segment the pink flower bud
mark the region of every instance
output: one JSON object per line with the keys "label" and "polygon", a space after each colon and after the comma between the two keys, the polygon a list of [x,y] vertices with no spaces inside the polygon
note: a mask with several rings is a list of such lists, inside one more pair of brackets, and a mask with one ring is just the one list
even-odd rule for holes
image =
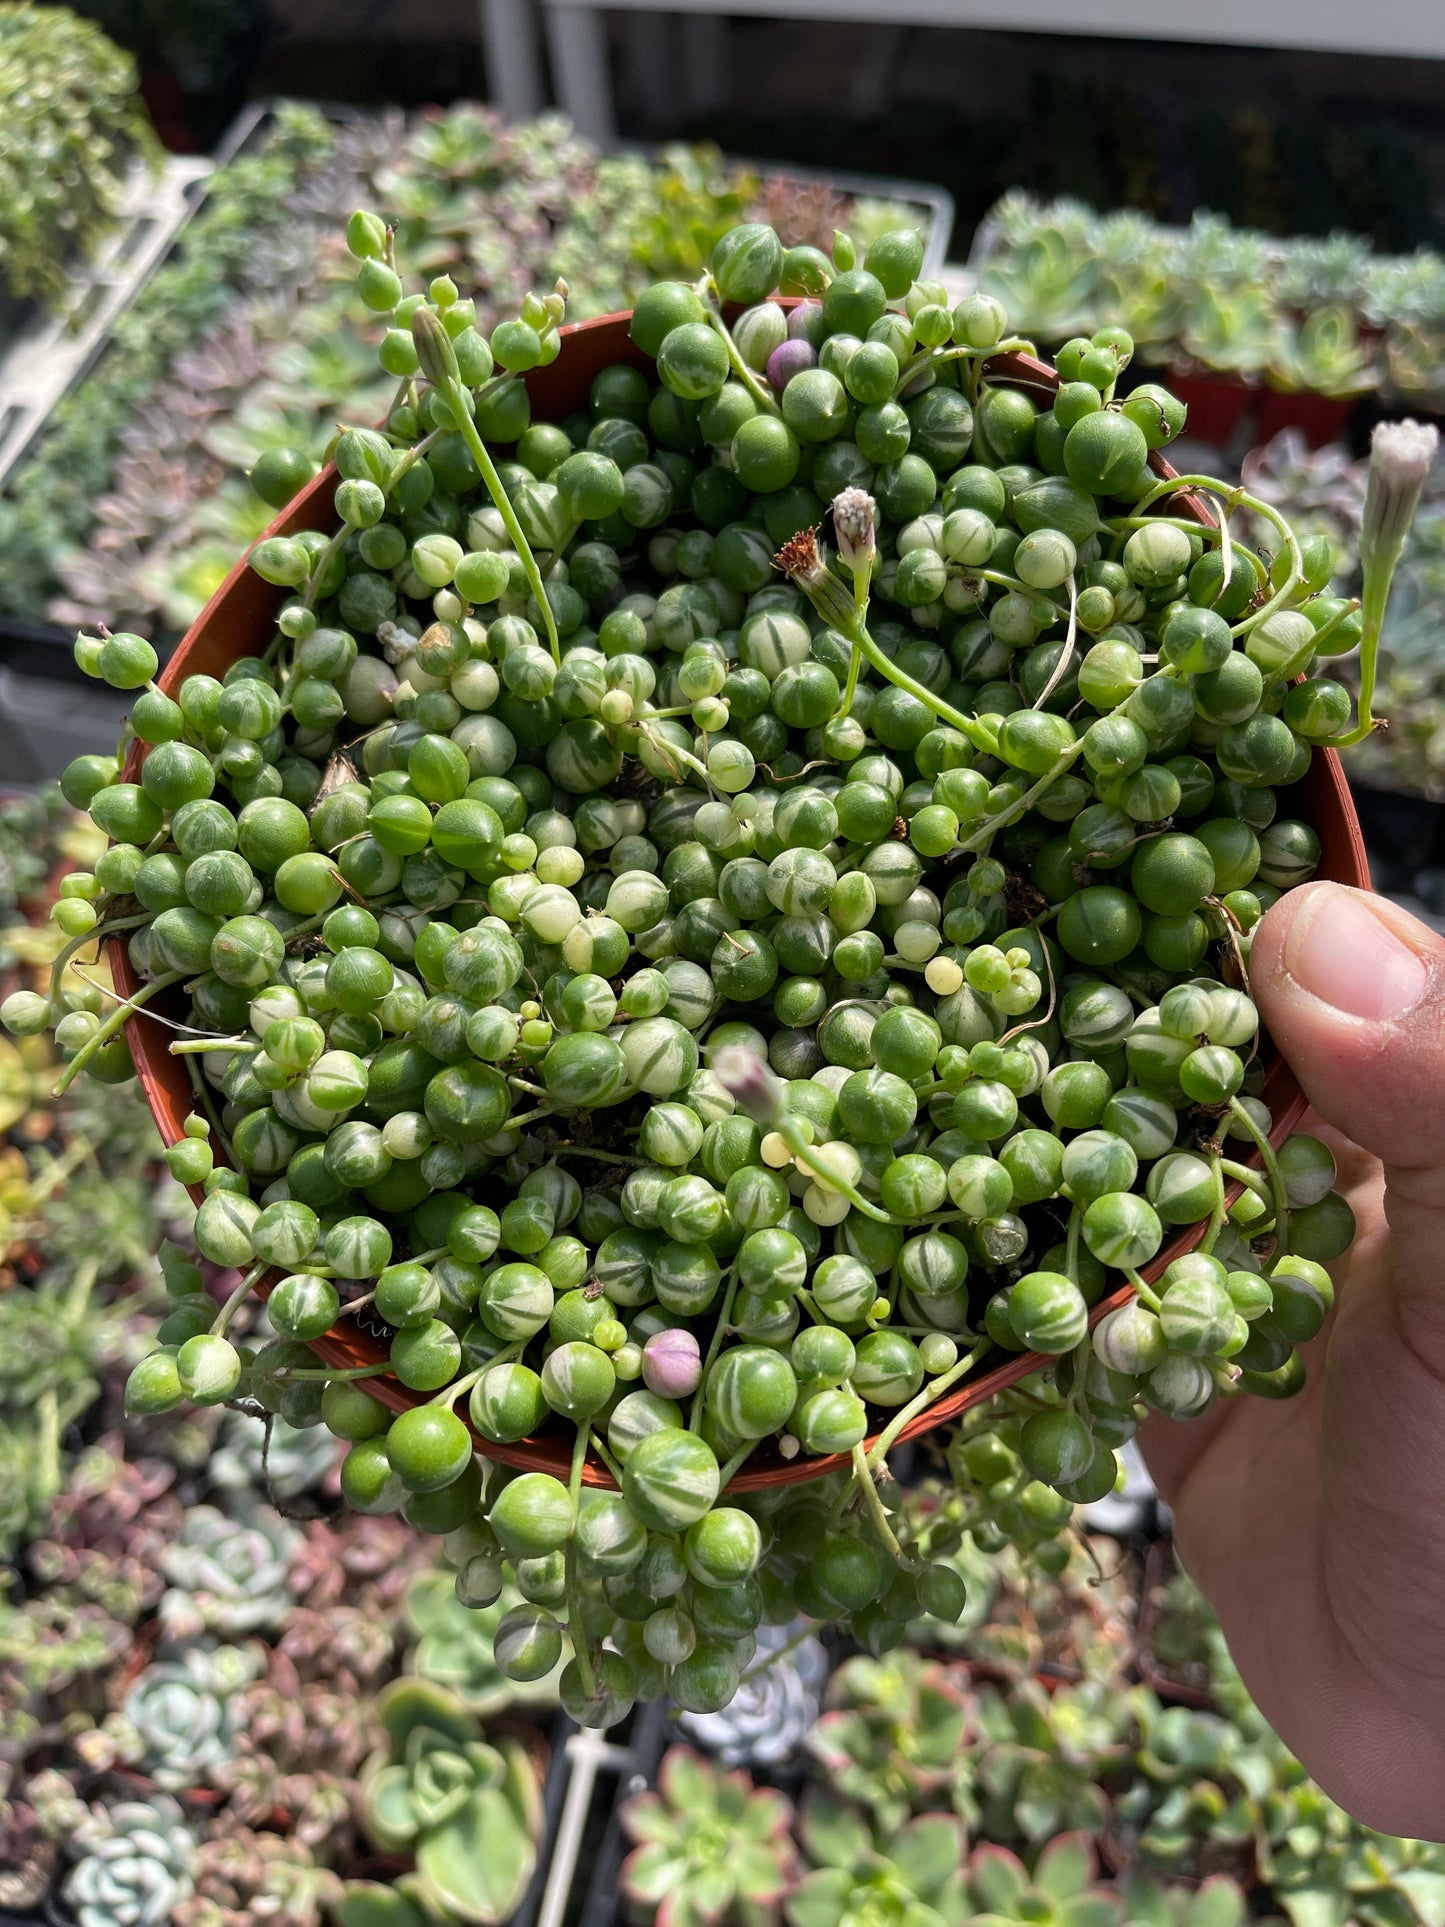
{"label": "pink flower bud", "polygon": [[774,1125],[782,1113],[782,1087],[774,1072],[745,1045],[729,1045],[716,1052],[711,1069],[740,1109],[761,1125]]}
{"label": "pink flower bud", "polygon": [[701,1380],[701,1361],[698,1341],[692,1333],[679,1328],[670,1328],[654,1335],[644,1346],[642,1358],[642,1375],[647,1388],[658,1396],[674,1399],[684,1398],[696,1390]]}

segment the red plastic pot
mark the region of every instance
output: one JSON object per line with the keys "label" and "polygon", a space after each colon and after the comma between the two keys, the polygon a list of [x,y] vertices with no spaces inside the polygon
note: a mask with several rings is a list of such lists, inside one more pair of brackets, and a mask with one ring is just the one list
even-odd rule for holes
{"label": "red plastic pot", "polygon": [[[264,650],[285,592],[266,584],[240,561],[175,651],[160,679],[161,689],[172,693],[186,676],[202,672],[220,677],[232,661]],[[564,349],[553,364],[526,377],[535,419],[555,420],[584,405],[593,378],[604,368],[623,361],[647,369],[650,360],[628,339],[628,315],[606,316],[563,329]],[[1338,757],[1327,752],[1317,755],[1301,789],[1300,810],[1314,824],[1323,846],[1321,876],[1368,888],[1365,849]],[[168,1032],[141,1012],[129,1020],[128,1032],[140,1082],[165,1143],[179,1140],[193,1100],[185,1064],[167,1051]],[[1048,1363],[1038,1355],[1024,1354],[985,1370],[914,1420],[900,1435],[905,1440],[947,1422]],[[772,1447],[761,1447],[729,1486],[734,1492],[805,1480],[848,1465],[847,1456],[783,1460]],[[328,467],[271,523],[267,536],[338,526],[333,501],[335,470]],[[568,1477],[571,1440],[545,1433],[510,1446],[477,1439],[479,1453],[508,1464]],[[383,1341],[345,1321],[311,1347],[324,1362],[342,1368],[375,1365],[388,1357]],[[1306,1106],[1287,1064],[1273,1054],[1264,1085],[1278,1143],[1296,1126]],[[1034,390],[1054,390],[1058,377],[1048,365],[1026,354],[1004,354],[989,363],[990,378]],[[368,1380],[368,1390],[395,1411],[426,1401],[387,1375]],[[1199,1226],[1180,1233],[1143,1274],[1150,1281],[1202,1235]],[[138,987],[122,941],[109,945],[116,986],[127,996]],[[1211,513],[1199,495],[1182,490],[1170,500],[1173,510],[1212,526]],[[1094,1320],[1129,1299],[1132,1288],[1125,1283],[1093,1311]],[[590,1457],[583,1476],[590,1485],[614,1484],[602,1463]],[[1162,479],[1176,473],[1157,453],[1150,462]],[[142,746],[136,745],[126,775],[139,767]]]}
{"label": "red plastic pot", "polygon": [[1359,398],[1324,395],[1307,391],[1293,391],[1267,387],[1261,391],[1253,424],[1253,434],[1256,445],[1266,444],[1277,434],[1289,428],[1298,428],[1310,449],[1317,449],[1345,437]]}
{"label": "red plastic pot", "polygon": [[1224,447],[1246,411],[1251,408],[1260,392],[1256,385],[1232,375],[1174,367],[1163,376],[1170,391],[1187,407],[1186,434],[1214,448]]}

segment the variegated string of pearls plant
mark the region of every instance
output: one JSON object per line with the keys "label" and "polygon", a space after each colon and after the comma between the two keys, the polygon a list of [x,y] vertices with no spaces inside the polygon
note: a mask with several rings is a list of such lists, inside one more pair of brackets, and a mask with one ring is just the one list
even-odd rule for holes
{"label": "variegated string of pearls plant", "polygon": [[[1276,895],[1312,874],[1320,841],[1277,800],[1349,725],[1349,695],[1318,666],[1360,640],[1358,609],[1327,592],[1330,557],[1263,504],[1205,476],[1158,482],[1147,460],[1182,428],[1184,408],[1157,386],[1114,396],[1132,344],[1116,329],[1062,349],[1057,393],[990,374],[1009,342],[997,304],[921,282],[917,234],[791,251],[756,224],[725,235],[701,284],[651,287],[629,321],[646,369],[619,360],[561,422],[532,422],[524,373],[565,353],[563,288],[483,336],[450,281],[406,296],[383,222],[359,213],[348,227],[362,299],[388,322],[379,355],[399,387],[384,426],[337,433],[336,534],[267,538],[250,566],[289,593],[263,652],[162,693],[150,644],[127,634],[78,639],[85,670],[136,694],[129,731],[148,748],[133,782],[114,757],[79,758],[64,787],[113,841],[94,873],[65,879],[52,995],[16,993],[0,1013],[14,1032],[52,1028],[74,1074],[128,1075],[127,1021],[169,1023],[197,1097],[170,1169],[202,1191],[196,1250],[241,1276],[218,1313],[188,1252],[163,1253],[174,1306],[128,1388],[135,1412],[244,1397],[347,1439],[346,1497],[443,1535],[463,1601],[489,1604],[509,1569],[526,1601],[497,1630],[497,1662],[519,1680],[544,1675],[570,1647],[562,1697],[578,1719],[603,1726],[661,1692],[699,1711],[729,1701],[764,1620],[833,1619],[882,1652],[920,1610],[956,1616],[964,1589],[946,1554],[966,1528],[1056,1557],[1072,1503],[1105,1494],[1144,1408],[1188,1416],[1222,1392],[1291,1393],[1353,1227],[1326,1147],[1305,1135],[1272,1147],[1247,965],[1251,930]],[[948,1525],[913,1513],[886,1466],[902,1431],[998,1351],[1046,1353],[1053,1365],[974,1428],[956,1464],[974,1481]],[[1366,703],[1396,527],[1413,507],[1397,450],[1366,538]],[[336,1371],[305,1347],[366,1306],[390,1335],[380,1364]],[[769,1441],[776,1463],[843,1454],[848,1471],[740,1495],[728,1482]],[[512,1446],[549,1430],[571,1434],[570,1478],[485,1462],[474,1440]],[[110,1002],[73,964],[100,937],[123,937],[141,990]],[[1228,512],[1245,501],[1279,533],[1269,561],[1230,539]],[[270,1340],[233,1341],[234,1315],[269,1274]],[[1215,527],[1172,513],[1182,485],[1215,500]],[[1144,1281],[1167,1236],[1189,1225],[1194,1249]],[[366,1383],[386,1371],[414,1398],[395,1416]],[[1126,1279],[1137,1295],[1089,1329],[1090,1306]]]}

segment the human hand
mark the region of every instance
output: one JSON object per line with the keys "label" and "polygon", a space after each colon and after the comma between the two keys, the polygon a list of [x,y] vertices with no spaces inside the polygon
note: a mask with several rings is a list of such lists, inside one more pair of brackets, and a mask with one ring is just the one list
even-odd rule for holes
{"label": "human hand", "polygon": [[1388,900],[1322,881],[1286,894],[1256,931],[1250,960],[1251,988],[1265,1024],[1294,1069],[1339,1160],[1339,1187],[1357,1213],[1357,1241],[1333,1267],[1338,1305],[1322,1335],[1304,1350],[1308,1380],[1296,1398],[1278,1403],[1242,1396],[1187,1425],[1152,1418],[1142,1434],[1148,1464],[1175,1517],[1180,1556],[1218,1612],[1233,1657],[1261,1710],[1322,1787],[1362,1822],[1391,1833],[1445,1839],[1445,940]]}

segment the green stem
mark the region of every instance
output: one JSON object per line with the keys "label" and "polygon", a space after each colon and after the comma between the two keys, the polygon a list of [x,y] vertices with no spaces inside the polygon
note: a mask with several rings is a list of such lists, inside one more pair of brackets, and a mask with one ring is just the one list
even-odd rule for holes
{"label": "green stem", "polygon": [[1160,1310],[1161,1304],[1160,1297],[1135,1269],[1125,1267],[1125,1273],[1140,1299],[1148,1308],[1156,1313]]}
{"label": "green stem", "polygon": [[1231,508],[1243,506],[1272,524],[1282,536],[1290,565],[1285,581],[1258,610],[1231,627],[1231,634],[1237,638],[1245,635],[1288,603],[1303,580],[1304,570],[1298,540],[1288,522],[1274,506],[1244,491],[1210,476],[1191,474],[1160,481],[1135,503],[1136,511],[1142,513],[1153,501],[1182,490],[1204,490],[1218,497]]}
{"label": "green stem", "polygon": [[1353,730],[1342,736],[1330,739],[1329,747],[1344,748],[1364,740],[1377,726],[1373,713],[1373,701],[1377,684],[1379,651],[1386,607],[1393,571],[1374,571],[1364,584],[1362,631],[1359,650],[1360,689],[1357,704],[1357,724]]}
{"label": "green stem", "polygon": [[1221,1157],[1218,1161],[1222,1174],[1242,1183],[1252,1190],[1265,1202],[1272,1205],[1274,1202],[1267,1177],[1258,1171],[1232,1160]]}
{"label": "green stem", "polygon": [[966,1353],[898,1410],[880,1435],[868,1457],[870,1466],[874,1469],[882,1465],[888,1451],[908,1424],[922,1412],[926,1410],[962,1379],[991,1345],[992,1340],[985,1338]]}
{"label": "green stem", "polygon": [[557,1142],[554,1148],[557,1155],[579,1155],[621,1165],[634,1166],[646,1162],[646,1160],[589,1146],[572,1144],[567,1142]]}
{"label": "green stem", "polygon": [[875,1529],[892,1559],[907,1571],[918,1571],[918,1562],[905,1555],[882,1503],[864,1446],[861,1442],[852,1448],[851,1456],[854,1478]]}
{"label": "green stem", "polygon": [[388,1361],[369,1366],[341,1369],[322,1367],[283,1368],[266,1376],[277,1381],[310,1381],[321,1380],[329,1382],[351,1381],[386,1375],[393,1369]]}
{"label": "green stem", "polygon": [[554,617],[537,562],[490,455],[467,408],[463,388],[455,378],[447,377],[439,385],[439,390],[483,478],[485,484],[523,566],[529,586],[542,618],[554,663],[561,664],[560,641]]}
{"label": "green stem", "polygon": [[[444,1387],[424,1403],[431,1406],[445,1406],[449,1411],[453,1409],[458,1398],[470,1391],[492,1365],[507,1362],[505,1354],[498,1354],[483,1365]],[[523,1347],[519,1344],[507,1349],[515,1356]],[[343,1316],[358,1307],[354,1304],[343,1307]]]}
{"label": "green stem", "polygon": [[255,1265],[243,1275],[238,1284],[219,1310],[210,1329],[213,1335],[225,1336],[241,1305],[268,1269],[263,1260]]}
{"label": "green stem", "polygon": [[801,1125],[796,1119],[785,1116],[776,1127],[796,1160],[814,1174],[822,1177],[854,1207],[878,1222],[888,1224],[905,1223],[862,1197],[853,1184],[830,1166],[805,1139]]}
{"label": "green stem", "polygon": [[[660,757],[665,761],[675,758],[702,777],[711,795],[716,796],[707,766],[689,751],[670,741],[659,741],[650,729],[646,727],[647,717],[635,721],[633,725],[639,735],[645,737]],[[679,772],[674,768],[673,775],[680,778]]]}
{"label": "green stem", "polygon": [[971,360],[980,366],[992,356],[1006,352],[1032,352],[1033,344],[1022,338],[1011,338],[981,349],[967,346],[950,346],[927,351],[911,360],[901,372],[892,397],[895,401],[910,387],[920,373],[952,361]]}
{"label": "green stem", "polygon": [[848,659],[848,681],[844,686],[844,691],[834,712],[834,719],[854,714],[854,696],[857,696],[857,674],[863,665],[863,653],[857,644],[857,638],[854,638],[854,650]]}
{"label": "green stem", "polygon": [[594,1428],[590,1432],[591,1449],[595,1451],[613,1478],[620,1490],[622,1484],[623,1476],[622,1468],[610,1452],[598,1432]]}
{"label": "green stem", "polygon": [[1083,1212],[1077,1204],[1071,1208],[1067,1231],[1066,1256],[1065,1262],[1067,1275],[1074,1284],[1079,1284],[1079,1248],[1081,1239]]}
{"label": "green stem", "polygon": [[152,921],[154,912],[143,912],[130,917],[98,923],[89,931],[68,940],[52,962],[48,994],[53,1002],[58,1000],[65,965],[78,953],[92,944],[122,930],[140,927]]}
{"label": "green stem", "polygon": [[733,1455],[725,1461],[720,1469],[719,1480],[719,1489],[720,1493],[725,1491],[731,1479],[751,1455],[757,1444],[757,1440],[749,1440],[739,1447]]}
{"label": "green stem", "polygon": [[1207,1227],[1199,1248],[1204,1253],[1210,1255],[1227,1220],[1227,1205],[1224,1181],[1224,1160],[1217,1154],[1211,1154],[1209,1160],[1214,1186],[1214,1201]]}
{"label": "green stem", "polygon": [[961,842],[960,849],[977,853],[986,846],[997,832],[1027,812],[1033,805],[1068,769],[1082,748],[1082,736],[1064,751],[1048,771],[1043,774],[1033,786],[988,820]]}
{"label": "green stem", "polygon": [[204,1078],[200,1064],[194,1057],[187,1057],[185,1063],[195,1097],[211,1125],[215,1140],[220,1146],[228,1163],[234,1166],[235,1160],[229,1137],[225,1130],[212,1093]]}
{"label": "green stem", "polygon": [[744,1684],[760,1677],[797,1648],[806,1640],[813,1637],[813,1630],[810,1624],[805,1624],[780,1647],[771,1653],[761,1662],[740,1675],[740,1684]]}
{"label": "green stem", "polygon": [[734,1265],[729,1268],[728,1281],[707,1352],[702,1362],[697,1395],[694,1399],[688,1425],[688,1431],[696,1432],[700,1430],[705,1412],[704,1394],[709,1372],[725,1337],[739,1283],[738,1268]]}
{"label": "green stem", "polygon": [[204,1055],[212,1052],[231,1053],[254,1053],[261,1048],[257,1040],[234,1036],[230,1037],[204,1037],[188,1039],[180,1038],[172,1041],[167,1048],[171,1055]]}
{"label": "green stem", "polygon": [[313,608],[320,590],[320,586],[331,561],[340,551],[348,537],[353,533],[352,525],[344,521],[330,539],[328,545],[309,572],[306,589],[302,601],[302,607],[309,609]]}
{"label": "green stem", "polygon": [[710,276],[705,276],[695,289],[703,305],[707,322],[723,341],[733,373],[747,391],[761,412],[780,417],[781,409],[777,398],[744,361],[718,308]]}
{"label": "green stem", "polygon": [[873,639],[865,626],[858,623],[855,639],[871,666],[881,675],[919,700],[943,721],[962,732],[971,742],[975,741],[976,718],[966,716],[945,702],[926,686],[891,662]]}
{"label": "green stem", "polygon": [[83,1068],[105,1043],[122,1029],[127,1020],[156,994],[181,980],[187,973],[183,971],[166,972],[140,989],[107,1017],[81,1047],[65,1069],[51,1092],[54,1098],[62,1096]]}
{"label": "green stem", "polygon": [[1245,1106],[1232,1096],[1229,1107],[1230,1113],[1256,1145],[1268,1179],[1275,1215],[1277,1249],[1282,1252],[1289,1251],[1290,1209],[1284,1179],[1273,1148],[1267,1135],[1261,1131]]}

